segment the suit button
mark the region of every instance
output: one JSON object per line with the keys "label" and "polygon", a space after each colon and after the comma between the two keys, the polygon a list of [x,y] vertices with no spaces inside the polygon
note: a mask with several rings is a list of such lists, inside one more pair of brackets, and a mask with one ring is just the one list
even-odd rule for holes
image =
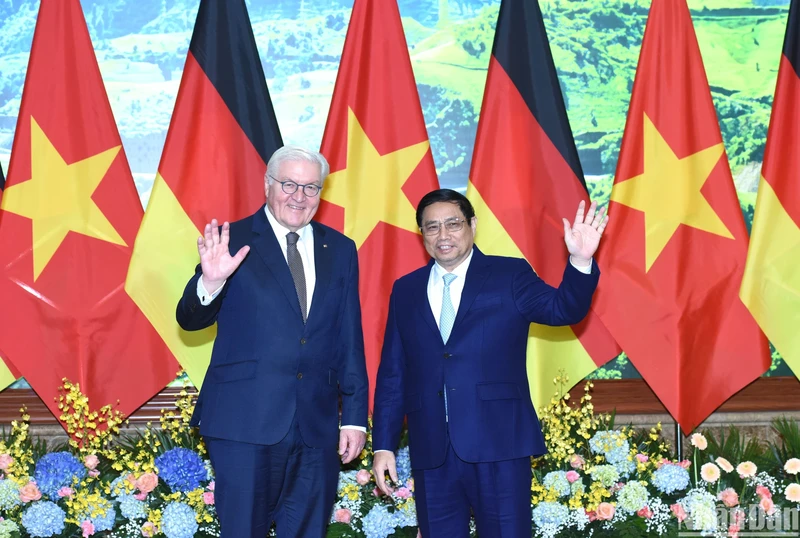
{"label": "suit button", "polygon": [[443,391],[438,391],[438,396],[441,397],[443,396]]}
{"label": "suit button", "polygon": [[445,351],[444,355],[443,355],[445,359],[447,359],[451,357],[452,355],[450,353],[446,352]]}
{"label": "suit button", "polygon": [[306,340],[305,338],[301,338],[300,341],[301,345],[305,345],[307,341]]}
{"label": "suit button", "polygon": [[301,380],[303,376],[302,372],[300,373],[298,373],[296,377],[297,377],[298,381],[300,378]]}

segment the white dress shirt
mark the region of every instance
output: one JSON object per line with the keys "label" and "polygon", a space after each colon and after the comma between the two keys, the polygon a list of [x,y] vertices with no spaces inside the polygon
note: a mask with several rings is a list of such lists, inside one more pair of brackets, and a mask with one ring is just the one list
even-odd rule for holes
{"label": "white dress shirt", "polygon": [[[297,230],[299,236],[297,247],[303,263],[307,292],[307,314],[311,313],[311,304],[316,282],[313,227],[309,224]],[[286,235],[291,231],[279,223],[269,210],[269,206],[265,206],[265,210],[268,221],[277,239],[288,266],[287,250],[288,246]],[[215,299],[224,286],[225,282],[211,294],[206,290],[201,276],[198,280],[197,293],[202,305],[207,306]],[[344,425],[341,429],[354,429],[359,431],[366,432],[366,427]]]}

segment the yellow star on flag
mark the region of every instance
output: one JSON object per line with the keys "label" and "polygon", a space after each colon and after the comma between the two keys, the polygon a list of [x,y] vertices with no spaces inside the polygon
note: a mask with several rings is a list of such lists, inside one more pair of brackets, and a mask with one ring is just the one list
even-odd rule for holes
{"label": "yellow star on flag", "polygon": [[7,187],[2,200],[2,209],[33,220],[33,240],[34,280],[38,278],[70,231],[119,245],[127,245],[91,197],[113,162],[121,147],[120,145],[71,164],[67,164],[31,115],[31,176],[29,180]]}
{"label": "yellow star on flag", "polygon": [[731,239],[734,237],[702,194],[701,189],[722,155],[724,150],[722,142],[683,158],[678,158],[669,145],[656,128],[648,116],[644,113],[644,173],[614,185],[611,195],[611,200],[643,212],[645,220],[646,252],[646,272],[650,269],[673,235],[681,224]]}
{"label": "yellow star on flag", "polygon": [[348,109],[348,135],[347,168],[333,173],[326,179],[322,197],[327,201],[343,207],[345,212],[344,233],[355,241],[357,248],[361,246],[379,222],[384,222],[415,233],[419,233],[416,221],[416,210],[402,191],[402,187],[426,154],[429,144],[427,140],[384,155],[380,155],[358,121],[353,111]]}

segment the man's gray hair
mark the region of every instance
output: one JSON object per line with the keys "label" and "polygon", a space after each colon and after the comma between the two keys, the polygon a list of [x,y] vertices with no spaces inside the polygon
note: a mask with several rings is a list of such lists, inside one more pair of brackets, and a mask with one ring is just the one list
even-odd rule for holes
{"label": "man's gray hair", "polygon": [[319,165],[321,185],[329,174],[330,167],[325,157],[319,152],[308,150],[302,147],[294,145],[285,145],[274,152],[267,165],[267,181],[271,184],[272,178],[283,179],[278,177],[279,170],[282,163],[290,161],[303,161]]}

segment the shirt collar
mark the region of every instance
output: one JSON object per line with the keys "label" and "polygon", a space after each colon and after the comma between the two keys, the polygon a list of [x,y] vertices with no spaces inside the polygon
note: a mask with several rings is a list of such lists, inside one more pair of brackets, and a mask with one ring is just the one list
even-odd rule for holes
{"label": "shirt collar", "polygon": [[[264,210],[270,225],[278,240],[285,239],[290,230],[278,222],[270,210],[268,205],[265,205]],[[299,236],[301,241],[308,240],[309,234],[314,233],[310,223],[297,230]]]}
{"label": "shirt collar", "polygon": [[[467,273],[473,255],[474,249],[469,252],[468,257],[451,272],[463,281]],[[434,275],[437,282],[442,280],[443,275],[447,273],[447,270],[442,267],[438,262],[434,262],[433,269]]]}

